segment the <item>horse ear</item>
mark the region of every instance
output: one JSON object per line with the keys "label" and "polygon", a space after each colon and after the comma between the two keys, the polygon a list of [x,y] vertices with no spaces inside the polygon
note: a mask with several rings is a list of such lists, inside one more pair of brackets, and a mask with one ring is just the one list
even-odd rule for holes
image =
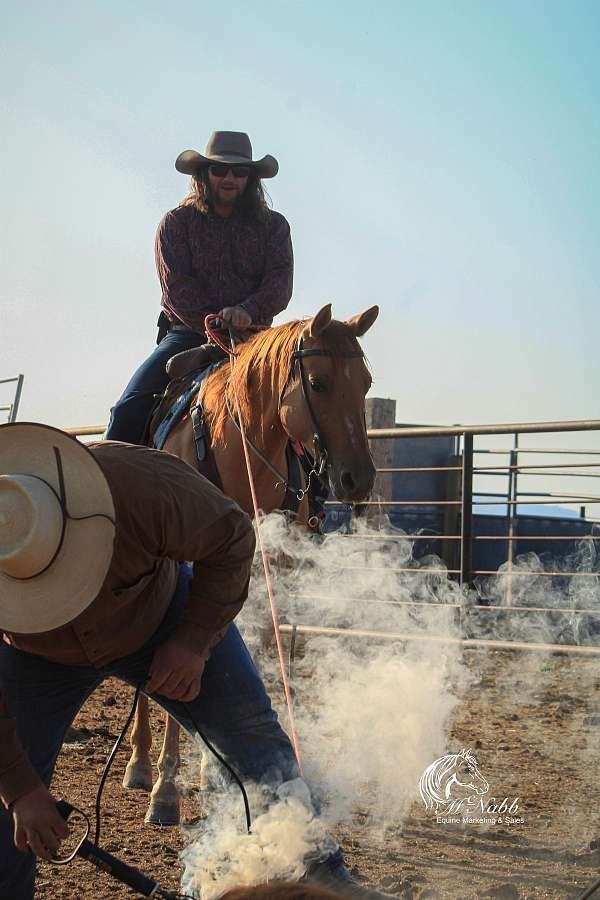
{"label": "horse ear", "polygon": [[332,319],[331,304],[327,304],[311,319],[307,326],[307,333],[310,338],[317,338],[330,324]]}
{"label": "horse ear", "polygon": [[376,305],[349,319],[346,323],[352,331],[355,337],[360,337],[368,331],[374,323],[378,316],[379,312],[379,306]]}

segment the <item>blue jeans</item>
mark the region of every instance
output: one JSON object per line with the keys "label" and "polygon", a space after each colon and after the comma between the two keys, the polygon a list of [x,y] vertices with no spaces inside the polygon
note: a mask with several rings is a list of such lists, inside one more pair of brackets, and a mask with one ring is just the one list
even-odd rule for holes
{"label": "blue jeans", "polygon": [[[191,574],[190,567],[182,563],[176,591],[163,621],[151,639],[138,651],[101,669],[56,664],[0,642],[0,681],[11,711],[16,720],[18,733],[33,765],[45,783],[50,784],[56,760],[68,728],[81,706],[106,677],[115,676],[132,686],[146,681],[155,649],[172,633],[187,599],[187,584]],[[199,696],[187,705],[197,725],[242,779],[275,785],[298,776],[298,768],[290,741],[280,725],[256,668],[235,625],[231,624],[221,642],[215,646],[205,667]],[[14,847],[12,815],[0,805],[0,900],[30,900],[34,897],[35,859],[31,852],[23,854]],[[153,694],[153,699],[172,715],[189,733],[194,734],[195,729],[182,703]]]}
{"label": "blue jeans", "polygon": [[169,379],[165,371],[166,363],[173,355],[200,345],[206,342],[206,335],[190,331],[169,331],[150,355],[138,368],[127,385],[121,397],[112,409],[109,423],[105,439],[138,444],[142,443],[144,431],[155,401],[155,395],[162,394],[167,386]]}

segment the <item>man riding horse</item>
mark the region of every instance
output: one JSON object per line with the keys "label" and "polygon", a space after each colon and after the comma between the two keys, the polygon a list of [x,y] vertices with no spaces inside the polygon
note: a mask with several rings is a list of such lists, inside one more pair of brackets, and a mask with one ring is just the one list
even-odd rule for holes
{"label": "man riding horse", "polygon": [[192,176],[191,191],[178,207],[168,212],[159,225],[156,240],[156,263],[162,290],[162,310],[159,320],[158,346],[136,371],[113,409],[107,433],[108,439],[140,444],[156,395],[163,392],[169,382],[164,367],[171,356],[205,343],[204,318],[208,313],[217,314],[225,323],[241,326],[253,323],[268,326],[276,315],[287,307],[292,294],[293,256],[289,224],[282,215],[267,207],[261,179],[275,177],[279,168],[276,159],[269,155],[253,161],[251,141],[246,133],[219,131],[212,134],[203,155],[194,150],[183,151],[174,163],[178,171]]}

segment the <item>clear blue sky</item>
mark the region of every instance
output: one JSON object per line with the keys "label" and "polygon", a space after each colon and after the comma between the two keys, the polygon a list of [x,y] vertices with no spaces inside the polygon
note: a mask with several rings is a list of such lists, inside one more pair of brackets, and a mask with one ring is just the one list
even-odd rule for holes
{"label": "clear blue sky", "polygon": [[157,221],[185,194],[188,180],[173,169],[177,153],[188,147],[202,150],[212,129],[248,130],[257,155],[272,153],[280,160],[280,174],[269,186],[274,204],[291,222],[296,256],[296,287],[286,318],[310,314],[331,299],[340,318],[378,302],[383,313],[366,341],[375,377],[374,394],[398,399],[398,420],[438,423],[598,417],[598,363],[600,255],[600,4],[593,2],[298,2],[162,3],[107,1],[100,3],[11,3],[3,6],[0,64],[2,247],[0,377],[25,372],[21,417],[65,425],[101,423],[136,365],[153,347],[160,298],[152,254]]}

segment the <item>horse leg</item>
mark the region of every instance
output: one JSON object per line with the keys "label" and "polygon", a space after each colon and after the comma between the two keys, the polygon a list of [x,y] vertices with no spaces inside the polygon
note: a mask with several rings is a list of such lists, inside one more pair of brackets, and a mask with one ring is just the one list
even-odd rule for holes
{"label": "horse leg", "polygon": [[150,753],[152,742],[152,735],[149,722],[148,698],[143,694],[139,695],[130,741],[132,753],[126,768],[123,780],[123,787],[130,789],[137,789],[150,791],[152,787],[152,765],[150,757]]}
{"label": "horse leg", "polygon": [[166,713],[166,725],[162,749],[157,763],[158,777],[151,794],[149,806],[145,819],[146,823],[162,825],[178,825],[180,820],[180,804],[179,793],[175,783],[175,779],[180,765],[179,741],[180,733],[180,725]]}

